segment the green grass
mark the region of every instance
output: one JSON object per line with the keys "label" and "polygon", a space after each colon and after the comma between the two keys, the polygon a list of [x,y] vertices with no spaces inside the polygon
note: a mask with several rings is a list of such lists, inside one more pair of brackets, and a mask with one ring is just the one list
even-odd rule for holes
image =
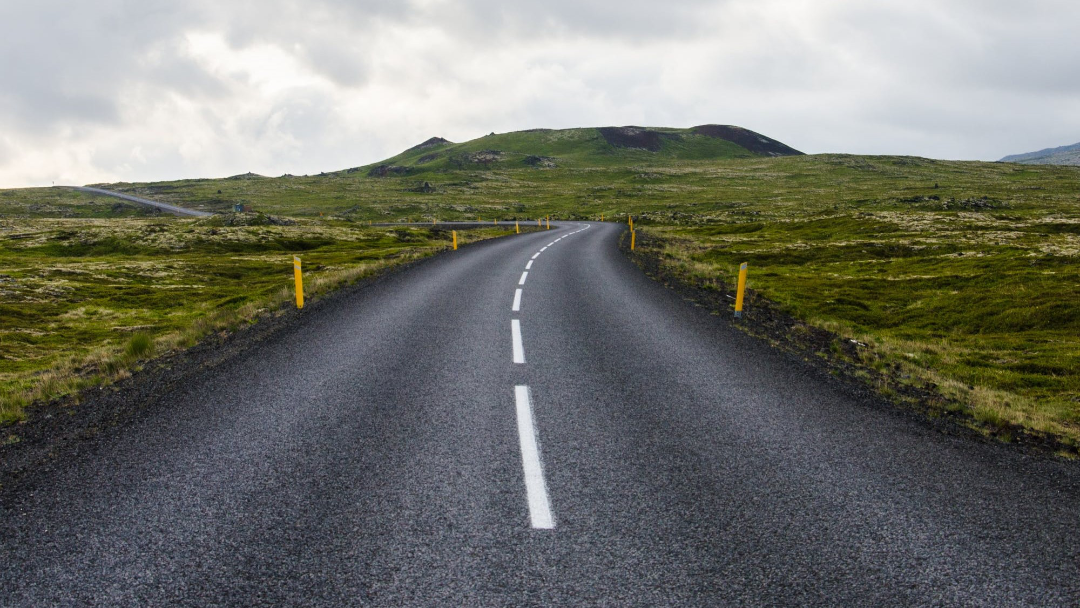
{"label": "green grass", "polygon": [[[306,296],[310,298],[401,262],[417,259],[449,248],[450,233],[439,228],[375,227],[333,220],[301,220],[286,226],[260,225],[255,217],[252,225],[223,226],[232,216],[188,221],[169,217],[154,219],[20,219],[3,221],[9,237],[0,242],[0,422],[18,421],[29,403],[77,393],[84,388],[124,377],[143,360],[192,345],[208,333],[235,328],[292,306],[292,254],[302,255]],[[512,233],[512,227],[459,232],[461,243]]]}
{"label": "green grass", "polygon": [[[722,141],[671,140],[659,152],[606,148],[594,129],[497,135],[400,155],[386,163],[415,167],[424,153],[446,152],[416,174],[369,177],[366,168],[305,177],[212,179],[109,186],[190,207],[220,212],[243,202],[262,212],[299,218],[297,227],[253,226],[237,228],[169,219],[68,219],[113,213],[85,195],[59,189],[0,191],[0,203],[23,211],[0,219],[1,290],[11,291],[11,281],[40,302],[2,301],[3,347],[17,343],[18,357],[1,361],[4,374],[46,369],[57,357],[60,340],[33,328],[64,327],[73,309],[92,319],[63,338],[121,344],[117,327],[151,326],[169,332],[222,306],[237,307],[279,289],[290,269],[280,261],[301,250],[306,263],[333,269],[439,244],[422,230],[409,242],[389,228],[366,228],[366,223],[468,219],[597,218],[622,221],[632,213],[667,267],[689,282],[708,285],[731,280],[740,261],[750,262],[750,286],[794,316],[868,344],[862,365],[891,370],[914,384],[934,384],[975,419],[989,425],[1018,424],[1080,443],[1080,178],[1080,168],[931,160],[911,157],[827,155],[748,159]],[[489,165],[453,162],[451,156],[492,149],[504,151],[504,158]],[[556,168],[536,168],[520,162],[526,154],[556,157]],[[173,285],[193,307],[177,307],[177,297],[151,285]]]}

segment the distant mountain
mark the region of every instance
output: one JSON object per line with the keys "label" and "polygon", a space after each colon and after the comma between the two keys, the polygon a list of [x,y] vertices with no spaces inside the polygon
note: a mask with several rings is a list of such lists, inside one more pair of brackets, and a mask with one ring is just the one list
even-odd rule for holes
{"label": "distant mountain", "polygon": [[1035,152],[1006,156],[998,162],[1012,162],[1026,164],[1067,165],[1073,165],[1080,166],[1080,143],[1071,145],[1046,149]]}
{"label": "distant mountain", "polygon": [[528,167],[547,169],[563,166],[576,167],[621,165],[662,160],[705,160],[802,155],[801,152],[778,141],[741,127],[726,125],[703,125],[687,129],[630,126],[569,129],[537,129],[484,136],[464,143],[454,143],[440,137],[434,137],[393,157],[372,165],[348,170],[348,172],[365,171],[368,175],[379,177],[409,175],[441,170]]}

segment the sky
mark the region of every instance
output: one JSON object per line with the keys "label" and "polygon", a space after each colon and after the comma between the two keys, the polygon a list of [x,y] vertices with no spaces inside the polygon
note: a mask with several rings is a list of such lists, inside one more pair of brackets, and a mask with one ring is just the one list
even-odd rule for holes
{"label": "sky", "polygon": [[995,160],[1005,155],[1080,142],[1080,2],[1069,0],[559,0],[520,2],[508,0],[189,0],[1,0],[0,17],[0,187],[221,177],[250,171],[264,175],[309,174],[374,163],[435,135],[462,142],[490,133],[527,129],[624,125],[686,127],[711,123],[740,125],[809,153],[902,154],[947,159]]}

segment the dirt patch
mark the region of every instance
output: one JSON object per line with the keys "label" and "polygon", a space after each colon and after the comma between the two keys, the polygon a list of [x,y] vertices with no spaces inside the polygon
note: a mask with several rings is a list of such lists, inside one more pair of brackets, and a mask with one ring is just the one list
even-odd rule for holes
{"label": "dirt patch", "polygon": [[692,128],[692,133],[726,140],[736,144],[756,154],[768,156],[786,156],[803,155],[803,153],[780,142],[744,128],[728,125],[700,125]]}
{"label": "dirt patch", "polygon": [[603,127],[597,129],[609,145],[622,148],[639,149],[655,152],[661,149],[663,141],[673,136],[669,134],[634,126],[627,126],[623,127]]}
{"label": "dirt patch", "polygon": [[370,177],[382,177],[407,175],[410,169],[408,167],[389,165],[380,165],[369,170],[368,175]]}
{"label": "dirt patch", "polygon": [[651,278],[672,289],[685,299],[716,313],[745,333],[767,341],[770,345],[801,360],[823,377],[838,381],[844,390],[859,397],[886,404],[893,410],[947,434],[1008,443],[1027,452],[1043,455],[1069,454],[1075,456],[1080,455],[1078,447],[1062,442],[1056,437],[1007,423],[991,427],[974,419],[962,404],[946,397],[932,384],[918,386],[907,383],[892,370],[881,371],[862,363],[865,345],[826,330],[809,325],[781,311],[776,304],[748,289],[746,293],[743,318],[734,320],[735,286],[717,278],[708,284],[691,284],[665,267],[653,251],[662,250],[662,240],[638,231],[636,251],[630,253],[628,237],[620,240],[621,250]]}

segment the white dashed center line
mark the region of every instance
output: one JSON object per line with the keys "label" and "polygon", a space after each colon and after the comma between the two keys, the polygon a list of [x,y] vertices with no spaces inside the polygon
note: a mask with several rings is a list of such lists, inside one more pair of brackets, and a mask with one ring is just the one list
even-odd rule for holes
{"label": "white dashed center line", "polygon": [[512,338],[513,360],[514,364],[524,364],[525,362],[521,332],[521,327],[519,319],[512,319]]}
{"label": "white dashed center line", "polygon": [[[519,384],[515,389],[517,418],[523,465],[523,469],[532,529],[553,529],[555,525],[545,481],[533,414],[530,388]],[[513,363],[524,365],[525,361],[520,319],[511,319]],[[557,238],[536,252],[527,263],[518,283],[519,286],[524,285],[535,260],[550,247],[571,235],[579,233],[592,226],[591,224]],[[515,290],[512,306],[512,312],[520,312],[523,289],[519,287]]]}
{"label": "white dashed center line", "polygon": [[515,389],[517,419],[523,466],[523,470],[532,529],[553,529],[555,525],[543,473],[542,463],[534,424],[530,392],[527,386],[517,385]]}

